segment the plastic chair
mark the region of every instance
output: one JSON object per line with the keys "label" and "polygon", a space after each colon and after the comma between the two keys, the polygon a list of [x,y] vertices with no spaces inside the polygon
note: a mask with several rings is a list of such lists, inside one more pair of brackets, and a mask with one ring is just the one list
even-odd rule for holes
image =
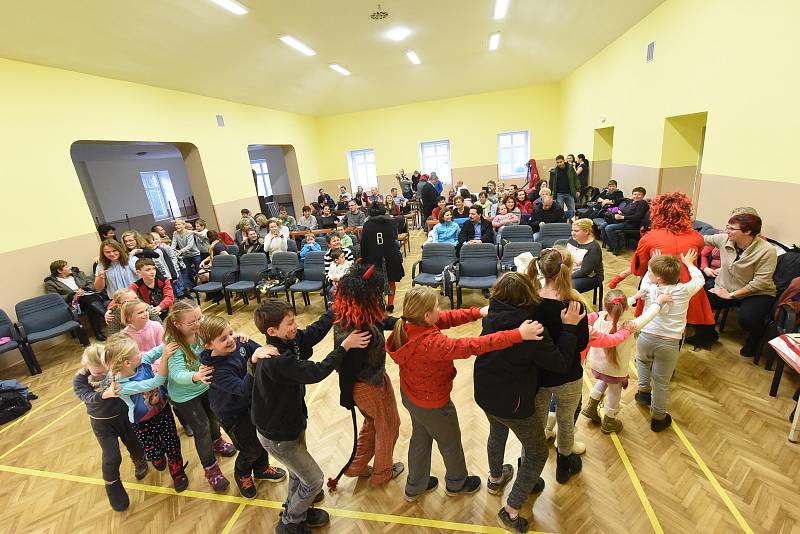
{"label": "plastic chair", "polygon": [[41,371],[31,344],[69,333],[75,334],[84,346],[89,346],[89,341],[87,335],[73,310],[64,301],[60,295],[53,293],[42,295],[24,300],[16,304],[15,308],[20,336],[24,344],[28,346],[30,359],[36,370]]}
{"label": "plastic chair", "polygon": [[541,226],[536,241],[541,243],[543,248],[548,248],[554,246],[555,242],[560,239],[569,239],[571,236],[571,229],[572,227],[570,223],[548,223]]}
{"label": "plastic chair", "polygon": [[240,250],[238,246],[236,245],[228,245],[227,244],[226,249],[229,255],[232,255],[238,257],[239,255]]}
{"label": "plastic chair", "polygon": [[238,269],[238,263],[237,256],[231,254],[227,255],[219,255],[214,258],[211,266],[209,282],[203,284],[195,285],[190,291],[195,294],[198,306],[200,306],[200,293],[204,293],[221,292],[225,299],[227,314],[232,315],[232,309],[230,299],[230,294],[224,291],[225,287],[235,282]]}
{"label": "plastic chair", "polygon": [[[297,254],[290,252],[279,252],[273,253],[270,267],[270,271],[274,273],[279,270],[287,275],[296,273],[302,268]],[[281,284],[270,287],[268,291],[272,295],[282,291],[285,292],[287,303],[289,300],[289,290],[284,284]],[[307,253],[305,262],[309,258]]]}
{"label": "plastic chair", "polygon": [[234,293],[240,293],[245,305],[249,304],[247,293],[252,290],[255,292],[257,301],[260,302],[260,292],[255,290],[258,281],[267,274],[269,266],[268,258],[265,253],[248,253],[241,256],[239,260],[239,272],[238,281],[232,283],[224,287],[223,290],[227,295]]}
{"label": "plastic chair", "polygon": [[[315,240],[320,246],[322,251],[324,251],[328,250],[328,244],[326,239],[323,235],[323,237],[316,237]],[[354,242],[355,244],[355,239]]]}
{"label": "plastic chair", "polygon": [[511,225],[505,226],[500,229],[500,235],[498,241],[499,243],[510,242],[517,242],[524,241],[533,242],[533,236],[532,227],[528,225],[520,225]]}
{"label": "plastic chair", "polygon": [[488,243],[466,244],[462,246],[456,273],[457,305],[460,309],[462,302],[462,289],[479,289],[486,290],[491,288],[500,273],[500,265],[495,246]]}
{"label": "plastic chair", "polygon": [[[444,290],[442,274],[444,268],[455,263],[457,259],[454,246],[447,243],[428,243],[422,249],[421,259],[415,262],[412,266],[412,287],[417,284],[432,287],[440,287]],[[451,310],[453,307],[453,303],[452,292],[450,293]],[[417,276],[416,271],[419,265],[419,273]]]}
{"label": "plastic chair", "polygon": [[302,293],[304,302],[306,306],[310,305],[309,293],[322,290],[326,310],[328,305],[327,294],[327,283],[325,275],[324,260],[324,253],[320,251],[311,251],[306,256],[301,273],[300,272],[301,279],[289,287],[289,291],[293,308],[296,314],[295,293],[298,292]]}
{"label": "plastic chair", "polygon": [[37,361],[28,347],[22,339],[18,327],[9,317],[4,310],[0,309],[0,337],[8,337],[12,339],[0,346],[0,354],[16,349],[18,348],[31,375],[38,374],[42,372]]}
{"label": "plastic chair", "polygon": [[298,252],[297,243],[292,239],[288,239],[287,242],[287,252],[299,253]]}
{"label": "plastic chair", "polygon": [[529,252],[536,258],[540,255],[542,247],[541,243],[530,241],[528,242],[509,242],[502,247],[502,255],[500,259],[501,269],[503,271],[511,271],[515,270],[514,259],[522,253]]}

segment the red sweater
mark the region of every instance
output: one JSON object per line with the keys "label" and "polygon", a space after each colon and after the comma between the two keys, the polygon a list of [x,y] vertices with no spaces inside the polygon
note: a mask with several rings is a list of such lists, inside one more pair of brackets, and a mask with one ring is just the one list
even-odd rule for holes
{"label": "red sweater", "polygon": [[438,408],[443,406],[449,401],[456,370],[452,360],[468,358],[473,355],[480,355],[492,351],[502,350],[523,341],[518,329],[503,331],[479,337],[451,338],[439,331],[481,319],[480,311],[477,307],[466,310],[459,309],[442,312],[436,325],[426,327],[409,323],[404,324],[408,340],[396,351],[391,351],[392,335],[387,339],[386,351],[399,366],[401,389],[414,404],[422,408]]}
{"label": "red sweater", "polygon": [[[162,301],[158,304],[162,310],[169,310],[172,306],[174,302],[174,293],[170,281],[161,277],[157,276],[155,280],[155,284],[162,289],[163,297]],[[137,293],[138,297],[147,304],[152,305],[156,305],[151,302],[149,290],[141,278],[134,282],[130,285],[130,289]]]}

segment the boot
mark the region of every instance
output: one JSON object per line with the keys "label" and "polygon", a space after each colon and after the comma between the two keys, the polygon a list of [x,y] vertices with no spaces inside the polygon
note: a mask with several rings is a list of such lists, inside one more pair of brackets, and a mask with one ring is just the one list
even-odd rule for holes
{"label": "boot", "polygon": [[213,448],[215,452],[225,457],[230,457],[234,456],[237,452],[237,450],[232,444],[225,441],[223,437],[219,437],[218,439],[213,442]]}
{"label": "boot", "polygon": [[146,475],[149,469],[148,463],[145,458],[140,458],[136,459],[132,459],[135,467],[135,476],[137,480],[142,480]]}
{"label": "boot", "polygon": [[183,492],[188,486],[188,478],[185,473],[185,468],[189,463],[183,463],[181,459],[176,461],[170,461],[169,464],[170,474],[173,480],[173,485],[176,492]]}
{"label": "boot", "polygon": [[229,482],[227,478],[225,478],[220,469],[218,462],[216,462],[209,467],[205,467],[205,475],[208,482],[215,491],[223,491],[228,488]]}
{"label": "boot", "polygon": [[615,433],[619,433],[623,428],[623,423],[616,418],[605,415],[602,421],[601,431],[606,434]]}
{"label": "boot", "polygon": [[601,419],[598,412],[599,399],[595,399],[589,396],[588,402],[584,408],[582,409],[581,414],[588,418],[595,423],[601,423]]}
{"label": "boot", "polygon": [[120,480],[117,480],[110,484],[105,484],[105,488],[109,502],[113,510],[120,512],[125,511],[129,506],[129,498],[127,493]]}
{"label": "boot", "polygon": [[574,454],[564,455],[557,453],[557,458],[556,479],[559,483],[564,484],[574,475],[581,471],[582,463],[580,456]]}

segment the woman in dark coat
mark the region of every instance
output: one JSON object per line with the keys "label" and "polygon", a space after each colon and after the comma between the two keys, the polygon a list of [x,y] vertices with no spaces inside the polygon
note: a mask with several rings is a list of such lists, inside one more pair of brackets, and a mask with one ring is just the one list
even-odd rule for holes
{"label": "woman in dark coat", "polygon": [[397,226],[392,217],[386,215],[384,206],[379,203],[373,203],[369,209],[369,216],[364,224],[361,239],[361,253],[362,263],[375,265],[377,269],[383,272],[388,283],[389,289],[387,300],[387,311],[391,312],[395,309],[393,305],[396,282],[400,281],[404,276],[403,262],[397,240]]}

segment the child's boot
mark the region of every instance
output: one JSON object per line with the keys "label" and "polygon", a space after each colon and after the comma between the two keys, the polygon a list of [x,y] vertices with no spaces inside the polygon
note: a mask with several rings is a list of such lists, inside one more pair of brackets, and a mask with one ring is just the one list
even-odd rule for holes
{"label": "child's boot", "polygon": [[601,431],[606,434],[615,433],[619,433],[623,428],[622,422],[615,417],[609,416],[607,413],[603,418],[602,422]]}
{"label": "child's boot", "polygon": [[216,491],[223,491],[228,488],[229,484],[228,479],[224,477],[219,466],[218,462],[216,462],[209,467],[205,467],[205,475],[212,488]]}
{"label": "child's boot", "polygon": [[188,462],[184,464],[181,459],[174,461],[170,461],[169,464],[170,474],[172,478],[175,491],[180,492],[184,491],[188,486],[188,478],[185,472],[185,468],[188,464]]}
{"label": "child's boot", "polygon": [[134,464],[135,470],[135,476],[137,480],[143,479],[146,475],[149,469],[148,461],[143,457],[141,458],[132,458]]}
{"label": "child's boot", "polygon": [[224,440],[224,438],[220,436],[218,439],[213,442],[213,448],[215,452],[223,456],[228,457],[232,457],[237,453],[237,449],[230,443]]}
{"label": "child's boot", "polygon": [[588,402],[584,408],[582,409],[581,414],[588,418],[595,423],[601,423],[601,419],[598,412],[599,399],[594,399],[593,397],[589,397]]}
{"label": "child's boot", "polygon": [[577,454],[563,455],[557,452],[557,457],[556,480],[562,484],[566,483],[570,477],[581,471],[582,465],[581,459]]}
{"label": "child's boot", "polygon": [[555,438],[556,432],[555,434],[556,416],[555,412],[548,412],[547,420],[545,428],[545,437],[549,440]]}
{"label": "child's boot", "polygon": [[129,498],[127,493],[120,480],[119,479],[110,484],[106,483],[105,488],[109,502],[113,510],[120,512],[125,511],[129,506]]}

